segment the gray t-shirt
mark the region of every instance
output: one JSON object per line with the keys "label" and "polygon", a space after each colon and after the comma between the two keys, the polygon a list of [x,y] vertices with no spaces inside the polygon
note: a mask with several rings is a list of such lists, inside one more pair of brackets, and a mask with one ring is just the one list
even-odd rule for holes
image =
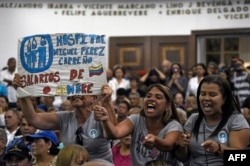
{"label": "gray t-shirt", "polygon": [[[102,126],[100,122],[94,120],[94,113],[92,112],[89,117],[83,125],[82,127],[83,131],[83,145],[86,149],[88,152],[90,156],[90,160],[95,159],[104,159],[110,162],[112,162],[112,153],[110,144],[110,140],[109,140],[105,138]],[[76,144],[75,140],[76,136],[75,132],[78,128],[77,120],[76,117],[75,112],[71,112],[63,111],[61,112],[57,112],[57,113],[59,120],[59,129],[61,133],[62,137],[62,141],[64,145],[71,144]]]}
{"label": "gray t-shirt", "polygon": [[[201,147],[202,142],[206,140],[212,140],[226,146],[229,146],[229,135],[230,131],[244,129],[249,129],[249,126],[246,120],[242,114],[238,114],[236,113],[232,115],[231,115],[224,127],[221,129],[217,135],[212,137],[208,138],[215,129],[219,123],[219,121],[217,124],[213,125],[208,125],[204,119],[201,122],[199,130],[198,139],[197,141],[194,137],[195,136],[191,136],[191,141],[189,145],[189,149],[191,153],[190,160],[190,166],[205,166],[209,165],[218,166],[223,166],[223,158],[212,153],[207,153],[203,147]],[[198,117],[198,113],[193,113],[187,121],[184,126],[185,131],[191,133],[194,127],[195,122]]]}
{"label": "gray t-shirt", "polygon": [[[157,148],[149,149],[143,146],[143,141],[146,135],[149,134],[146,127],[145,117],[142,116],[138,114],[135,114],[128,117],[131,121],[134,127],[132,134],[130,150],[131,152],[132,165],[135,166],[142,166],[149,161],[154,160],[164,160],[170,163],[174,166],[179,166],[179,163],[175,157],[174,157],[172,152],[167,152],[159,151]],[[178,131],[183,132],[183,129],[181,125],[177,121],[173,120],[173,121],[169,122],[159,133],[157,136],[161,138],[164,138],[166,134],[172,131]]]}

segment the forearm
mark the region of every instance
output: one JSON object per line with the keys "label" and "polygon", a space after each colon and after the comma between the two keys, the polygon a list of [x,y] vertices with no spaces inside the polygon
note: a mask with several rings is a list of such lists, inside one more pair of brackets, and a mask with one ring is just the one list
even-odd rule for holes
{"label": "forearm", "polygon": [[165,74],[161,73],[163,72],[158,72],[159,74],[159,76],[161,80],[165,80],[166,78]]}
{"label": "forearm", "polygon": [[170,79],[172,80],[168,81],[167,85],[170,89],[171,88],[173,83],[173,79]]}
{"label": "forearm", "polygon": [[117,120],[114,108],[111,99],[109,102],[103,103],[103,107],[105,107],[107,109],[109,118],[111,122],[115,125],[117,124]]}
{"label": "forearm", "polygon": [[184,89],[181,84],[180,85],[177,81],[176,85],[179,91],[182,92],[184,91]]}
{"label": "forearm", "polygon": [[26,98],[20,98],[21,103],[20,101],[22,111],[26,119],[32,121],[34,119],[35,115],[36,114],[33,106],[31,101],[29,97],[24,97]]}
{"label": "forearm", "polygon": [[243,150],[247,148],[248,147],[238,147],[240,148],[231,147],[221,144],[218,143],[219,147],[218,153],[217,151],[216,153],[217,155],[223,157],[224,155],[224,151],[227,150]]}
{"label": "forearm", "polygon": [[114,125],[111,121],[112,120],[107,120],[103,121],[103,126],[107,136],[109,139],[117,139],[116,129]]}
{"label": "forearm", "polygon": [[148,73],[144,75],[140,78],[140,82],[145,82],[148,76]]}
{"label": "forearm", "polygon": [[167,139],[161,139],[163,138],[156,137],[155,141],[154,146],[155,147],[161,151],[172,151],[176,146],[176,144],[175,143],[171,143],[166,140]]}

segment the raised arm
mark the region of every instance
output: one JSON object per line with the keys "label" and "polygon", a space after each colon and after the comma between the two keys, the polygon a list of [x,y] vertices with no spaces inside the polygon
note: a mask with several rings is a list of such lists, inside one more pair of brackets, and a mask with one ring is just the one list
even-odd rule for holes
{"label": "raised arm", "polygon": [[156,72],[158,73],[161,80],[165,80],[166,78],[165,74],[162,72],[157,68],[155,68]]}
{"label": "raised arm", "polygon": [[117,124],[117,120],[115,110],[113,106],[112,100],[111,99],[112,91],[111,87],[110,87],[106,84],[102,86],[102,90],[101,105],[107,109],[109,118],[111,122],[115,125]]}
{"label": "raised arm", "polygon": [[112,121],[109,118],[108,111],[103,107],[97,105],[94,109],[95,115],[95,120],[98,120],[103,122],[103,126],[105,130],[108,137],[108,138],[113,139],[113,138],[117,139],[122,138],[130,134],[131,134],[132,130],[133,130],[133,126],[132,122],[128,119],[125,119],[125,120],[121,122],[116,125],[114,125]]}
{"label": "raised arm", "polygon": [[147,71],[147,73],[143,75],[140,79],[140,82],[144,83],[145,82],[147,78],[149,73]]}
{"label": "raised arm", "polygon": [[[58,118],[56,114],[57,113],[36,113],[31,101],[30,97],[23,97],[25,98],[20,98],[20,102],[23,113],[28,122],[35,127],[39,129],[46,130],[54,130],[58,129]],[[15,74],[15,76],[13,82],[13,86],[17,88],[21,88],[20,74]]]}

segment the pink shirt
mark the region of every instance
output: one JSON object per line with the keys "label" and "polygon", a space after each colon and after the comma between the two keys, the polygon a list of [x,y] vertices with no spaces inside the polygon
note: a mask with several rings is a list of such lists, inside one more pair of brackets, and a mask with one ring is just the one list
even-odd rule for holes
{"label": "pink shirt", "polygon": [[120,149],[121,145],[117,145],[113,147],[112,148],[113,158],[113,162],[115,166],[129,166],[133,165],[131,163],[131,159],[130,155],[122,156],[120,153]]}

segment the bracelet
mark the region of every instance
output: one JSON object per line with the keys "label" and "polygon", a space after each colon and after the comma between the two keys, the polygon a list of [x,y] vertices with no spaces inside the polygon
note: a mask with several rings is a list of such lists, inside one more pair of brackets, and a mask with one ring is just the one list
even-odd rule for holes
{"label": "bracelet", "polygon": [[217,152],[215,152],[215,155],[220,155],[221,153],[221,147],[220,143],[217,142],[219,148]]}

